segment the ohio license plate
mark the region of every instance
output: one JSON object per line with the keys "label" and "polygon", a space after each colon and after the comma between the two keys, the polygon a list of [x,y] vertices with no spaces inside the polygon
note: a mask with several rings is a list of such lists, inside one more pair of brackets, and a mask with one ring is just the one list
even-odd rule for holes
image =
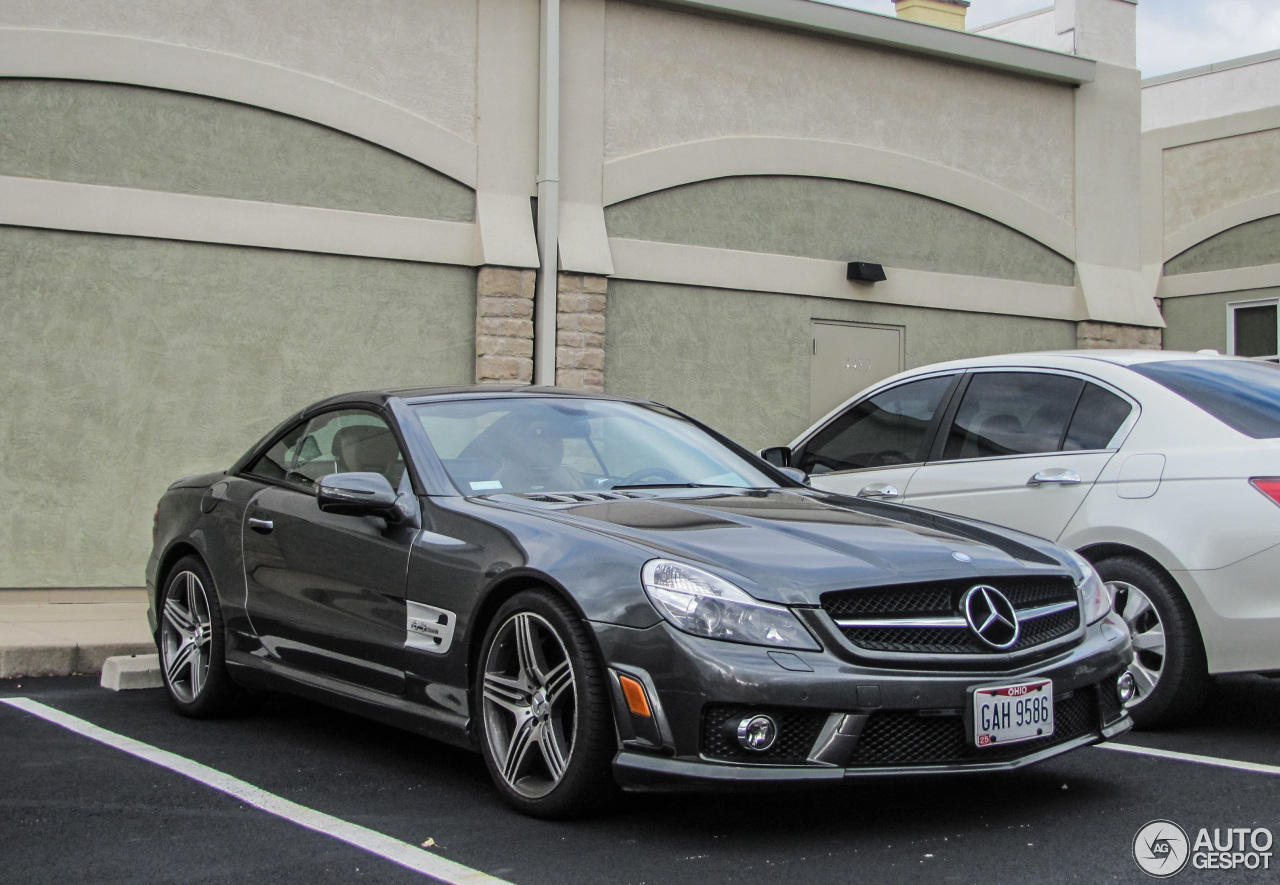
{"label": "ohio license plate", "polygon": [[975,689],[973,695],[974,744],[979,747],[995,746],[1029,740],[1052,735],[1054,730],[1054,709],[1052,680],[1045,679],[1000,686],[988,686]]}

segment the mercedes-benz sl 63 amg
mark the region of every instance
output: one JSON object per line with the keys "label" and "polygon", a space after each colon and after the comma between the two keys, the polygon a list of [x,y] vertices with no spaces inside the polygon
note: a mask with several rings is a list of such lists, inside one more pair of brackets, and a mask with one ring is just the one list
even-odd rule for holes
{"label": "mercedes-benz sl 63 amg", "polygon": [[1011,769],[1116,735],[1131,727],[1123,702],[1132,690],[1130,634],[1090,564],[1048,541],[993,526],[815,490],[677,411],[653,403],[553,389],[487,387],[354,393],[327,399],[288,418],[226,470],[174,482],[159,503],[147,576],[165,685],[180,713],[216,716],[246,688],[293,692],[481,752],[497,788],[511,806],[542,817],[582,812],[617,784],[632,790],[829,781],[872,776]]}

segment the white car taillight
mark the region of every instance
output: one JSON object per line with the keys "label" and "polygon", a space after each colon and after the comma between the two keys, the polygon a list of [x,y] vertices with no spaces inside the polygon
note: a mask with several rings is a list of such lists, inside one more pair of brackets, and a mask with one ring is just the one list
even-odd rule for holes
{"label": "white car taillight", "polygon": [[1275,503],[1280,505],[1280,477],[1255,477],[1250,479],[1251,484]]}

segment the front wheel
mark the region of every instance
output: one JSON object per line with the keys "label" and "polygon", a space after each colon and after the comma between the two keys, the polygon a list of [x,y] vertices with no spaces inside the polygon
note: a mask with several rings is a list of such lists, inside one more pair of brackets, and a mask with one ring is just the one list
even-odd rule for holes
{"label": "front wheel", "polygon": [[501,607],[488,630],[481,652],[476,691],[481,727],[481,745],[487,767],[504,800],[518,810],[537,817],[552,818],[576,815],[591,809],[614,789],[610,766],[617,745],[604,673],[582,622],[562,599],[546,591],[521,591]]}
{"label": "front wheel", "polygon": [[161,598],[158,640],[162,677],[171,701],[181,714],[198,718],[214,717],[229,711],[239,692],[225,669],[223,620],[212,578],[203,562],[192,555],[180,560],[169,573]]}
{"label": "front wheel", "polygon": [[1135,680],[1136,693],[1128,705],[1128,711],[1138,728],[1154,728],[1172,725],[1185,720],[1201,707],[1208,695],[1211,684],[1204,647],[1194,615],[1180,590],[1168,575],[1141,559],[1125,555],[1099,561],[1095,568],[1110,592],[1113,608],[1127,624],[1133,646],[1134,658],[1127,671]]}

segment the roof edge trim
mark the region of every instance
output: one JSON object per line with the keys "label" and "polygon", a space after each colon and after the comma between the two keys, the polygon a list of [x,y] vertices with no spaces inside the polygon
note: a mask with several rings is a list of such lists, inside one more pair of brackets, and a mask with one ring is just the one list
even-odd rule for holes
{"label": "roof edge trim", "polygon": [[645,5],[665,7],[761,23],[940,58],[962,64],[988,68],[1071,85],[1094,82],[1096,61],[993,38],[837,6],[815,0],[634,0]]}

